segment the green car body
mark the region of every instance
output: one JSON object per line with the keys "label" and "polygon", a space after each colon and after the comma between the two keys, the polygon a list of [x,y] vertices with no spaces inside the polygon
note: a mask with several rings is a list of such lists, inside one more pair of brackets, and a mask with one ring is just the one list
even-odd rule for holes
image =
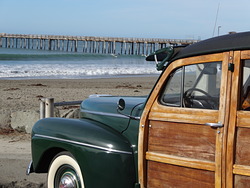
{"label": "green car body", "polygon": [[47,173],[51,162],[58,153],[65,151],[69,152],[77,161],[81,169],[84,180],[84,187],[136,187],[138,184],[137,165],[138,155],[137,157],[138,149],[137,144],[138,140],[139,120],[146,98],[147,97],[122,97],[126,102],[126,107],[123,112],[136,118],[130,118],[117,112],[117,103],[121,97],[107,96],[99,96],[89,98],[82,102],[80,109],[80,119],[47,118],[39,120],[34,126],[32,132],[32,159],[33,161],[32,170],[37,173]]}

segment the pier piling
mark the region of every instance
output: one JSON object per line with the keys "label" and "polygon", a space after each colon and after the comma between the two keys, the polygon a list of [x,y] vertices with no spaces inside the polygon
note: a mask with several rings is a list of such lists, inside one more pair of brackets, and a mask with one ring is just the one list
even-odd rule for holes
{"label": "pier piling", "polygon": [[163,48],[172,45],[172,46],[179,45],[185,45],[192,44],[198,42],[198,40],[188,40],[172,39],[140,38],[126,38],[104,37],[72,36],[43,35],[28,35],[12,34],[0,33],[0,48],[20,48],[29,49],[50,50],[54,50],[72,52],[93,53],[104,54],[139,55],[147,55],[155,50]]}

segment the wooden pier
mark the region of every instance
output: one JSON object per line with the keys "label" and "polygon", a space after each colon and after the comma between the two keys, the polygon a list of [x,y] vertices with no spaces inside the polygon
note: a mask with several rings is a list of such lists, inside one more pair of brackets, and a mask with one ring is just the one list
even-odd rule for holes
{"label": "wooden pier", "polygon": [[77,36],[68,36],[46,35],[32,35],[12,34],[0,33],[0,48],[22,48],[27,49],[63,51],[68,52],[94,53],[101,54],[113,54],[136,55],[147,55],[155,50],[163,48],[172,45],[183,45],[192,44],[198,42],[198,40],[191,40],[169,39],[145,38],[127,38],[105,37],[99,37]]}

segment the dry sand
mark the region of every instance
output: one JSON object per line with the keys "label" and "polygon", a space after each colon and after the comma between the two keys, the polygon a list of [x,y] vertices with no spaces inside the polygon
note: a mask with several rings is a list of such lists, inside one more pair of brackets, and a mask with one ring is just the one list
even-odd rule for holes
{"label": "dry sand", "polygon": [[[39,108],[39,98],[44,97],[54,97],[55,102],[84,100],[86,98],[91,94],[108,94],[122,96],[133,96],[148,95],[157,79],[157,77],[132,77],[130,78],[120,78],[98,79],[67,80],[63,79],[57,80],[0,80],[0,111],[38,110]],[[25,175],[26,168],[31,159],[30,135],[22,133],[13,132],[12,130],[1,130],[0,134],[0,187],[8,188],[13,187],[19,188],[24,187],[45,187],[46,178],[46,174],[32,174],[28,176]],[[7,134],[6,132],[12,132]]]}
{"label": "dry sand", "polygon": [[91,94],[101,94],[124,95],[147,95],[150,91],[157,78],[158,77],[138,77],[134,78],[117,78],[97,79],[67,80],[63,79],[59,80],[0,80],[0,95],[1,93],[0,102],[0,110],[20,110],[35,109],[39,109],[39,104],[38,100],[42,97],[53,97],[55,100],[55,102],[70,101],[75,101],[82,100],[86,98]]}

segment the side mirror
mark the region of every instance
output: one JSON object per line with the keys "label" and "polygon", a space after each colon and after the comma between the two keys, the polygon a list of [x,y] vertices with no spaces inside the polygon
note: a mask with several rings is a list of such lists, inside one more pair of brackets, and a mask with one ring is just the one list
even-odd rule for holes
{"label": "side mirror", "polygon": [[120,111],[123,111],[125,109],[126,103],[125,105],[125,100],[121,98],[121,100],[120,98],[117,104],[117,112],[122,115],[135,120],[140,120],[140,117],[133,117],[135,116],[125,114]]}

